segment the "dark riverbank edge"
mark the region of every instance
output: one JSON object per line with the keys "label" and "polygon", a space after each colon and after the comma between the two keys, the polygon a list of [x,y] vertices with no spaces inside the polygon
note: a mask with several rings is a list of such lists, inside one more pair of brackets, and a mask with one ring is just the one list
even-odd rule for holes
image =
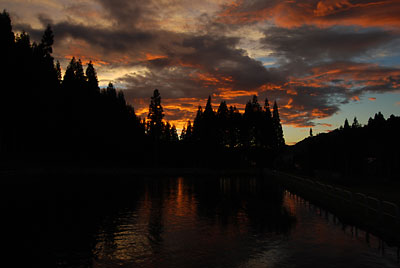
{"label": "dark riverbank edge", "polygon": [[69,175],[80,174],[87,175],[85,174],[94,175],[144,175],[205,175],[209,174],[218,175],[256,175],[262,175],[265,169],[253,168],[247,168],[239,169],[231,168],[223,169],[201,168],[95,168],[57,167],[53,168],[38,168],[6,169],[0,170],[0,175],[29,175],[52,174],[65,174]]}
{"label": "dark riverbank edge", "polygon": [[345,225],[355,226],[382,239],[391,246],[400,247],[400,226],[399,209],[397,205],[362,193],[349,191],[333,186],[297,176],[289,173],[268,170],[264,170],[264,176],[272,178],[291,192],[324,209],[331,212]]}
{"label": "dark riverbank edge", "polygon": [[202,168],[97,168],[61,167],[47,167],[45,168],[6,168],[0,169],[0,184],[10,184],[22,182],[25,183],[34,183],[40,181],[46,181],[51,177],[53,181],[57,181],[51,176],[57,176],[62,179],[67,178],[73,181],[79,180],[80,182],[84,183],[86,179],[99,178],[100,181],[111,182],[115,180],[128,182],[136,177],[142,177],[175,176],[244,176],[262,176],[267,173],[264,169],[256,168],[242,168],[238,169],[230,168],[224,169]]}

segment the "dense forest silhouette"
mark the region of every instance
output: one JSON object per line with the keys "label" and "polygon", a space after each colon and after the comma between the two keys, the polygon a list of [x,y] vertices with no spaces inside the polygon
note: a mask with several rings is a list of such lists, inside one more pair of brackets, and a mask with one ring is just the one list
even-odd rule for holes
{"label": "dense forest silhouette", "polygon": [[32,42],[28,33],[13,34],[10,15],[5,10],[0,15],[0,50],[2,61],[2,88],[0,92],[0,158],[3,165],[72,164],[92,165],[165,166],[210,167],[233,166],[237,167],[258,166],[272,166],[277,155],[286,147],[276,101],[271,112],[268,100],[261,107],[256,95],[246,105],[245,111],[242,115],[236,107],[228,107],[225,101],[220,102],[217,112],[213,110],[210,96],[204,109],[200,106],[192,125],[189,120],[179,137],[175,126],[165,121],[159,89],[155,89],[150,99],[148,118],[142,119],[136,116],[134,108],[126,102],[123,92],[117,91],[111,82],[106,89],[100,89],[96,71],[91,61],[85,70],[80,59],[72,58],[63,76],[59,62],[52,57],[54,37],[51,27],[47,26],[40,43]]}
{"label": "dense forest silhouette", "polygon": [[343,126],[328,133],[323,133],[313,136],[310,129],[310,136],[302,141],[293,146],[283,154],[281,164],[286,162],[286,167],[311,176],[321,177],[346,183],[350,183],[350,180],[362,180],[375,179],[398,180],[400,172],[400,117],[392,115],[386,120],[380,111],[372,117],[368,119],[368,123],[362,126],[355,117],[351,126],[346,118]]}

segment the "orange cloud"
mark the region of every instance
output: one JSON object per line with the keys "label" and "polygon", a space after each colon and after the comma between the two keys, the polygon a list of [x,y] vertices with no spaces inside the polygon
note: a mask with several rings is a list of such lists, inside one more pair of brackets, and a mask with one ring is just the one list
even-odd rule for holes
{"label": "orange cloud", "polygon": [[297,91],[293,89],[287,89],[286,92],[288,95],[298,95]]}
{"label": "orange cloud", "polygon": [[[262,85],[262,86],[258,88],[259,93],[260,92],[269,91],[283,90],[281,91],[287,90],[285,89],[288,85],[288,83],[284,83],[283,85],[273,84],[274,83],[270,83],[268,84]],[[290,91],[293,89],[289,89],[286,91]],[[297,95],[295,94],[290,94],[293,95]]]}
{"label": "orange cloud", "polygon": [[175,65],[183,67],[191,68],[195,68],[202,69],[202,66],[200,64],[190,63],[192,62],[187,62],[180,60],[179,61],[175,63]]}
{"label": "orange cloud", "polygon": [[289,110],[286,110],[282,109],[281,111],[280,109],[281,120],[283,124],[290,125],[296,128],[313,127],[313,125],[309,125],[301,123],[299,122],[303,122],[305,119],[309,118],[309,112],[305,111],[297,111],[294,113]]}
{"label": "orange cloud", "polygon": [[164,55],[160,55],[148,53],[145,53],[145,58],[147,61],[159,59],[165,58],[169,58],[168,57]]}
{"label": "orange cloud", "polygon": [[321,118],[325,118],[331,115],[330,114],[330,113],[323,109],[319,109],[315,108],[317,109],[313,109],[311,113],[312,117]]}
{"label": "orange cloud", "polygon": [[287,104],[284,106],[282,107],[289,109],[293,108],[292,102],[293,104],[293,100],[294,99],[290,98]]}
{"label": "orange cloud", "polygon": [[[379,67],[377,64],[340,62],[338,63],[327,64],[319,67],[315,67],[311,69],[312,74],[302,77],[290,77],[290,82],[288,83],[292,86],[297,86],[319,88],[329,86],[332,81],[336,81],[335,85],[350,89],[356,85],[359,86],[364,86],[375,87],[385,85],[394,88],[400,88],[398,81],[394,77],[400,77],[400,69],[391,68],[385,68]],[[354,96],[353,100],[359,100],[359,96]]]}
{"label": "orange cloud", "polygon": [[251,97],[249,96],[257,95],[258,93],[257,91],[253,90],[249,91],[243,90],[232,90],[232,88],[224,88],[220,87],[222,88],[218,88],[216,93],[215,96],[225,100],[230,100],[234,99],[238,97],[247,96]]}
{"label": "orange cloud", "polygon": [[218,85],[232,83],[233,81],[232,77],[230,76],[223,76],[218,74],[202,73],[197,73],[194,75],[191,76],[196,80],[202,81],[204,84],[209,85]]}
{"label": "orange cloud", "polygon": [[97,67],[108,65],[111,63],[119,63],[126,64],[132,62],[132,58],[127,55],[118,55],[118,53],[114,53],[110,52],[106,56],[102,53],[94,49],[91,45],[86,42],[82,40],[78,40],[74,39],[73,43],[68,44],[68,46],[59,50],[55,53],[55,57],[57,58],[72,59],[73,56],[77,59],[81,59],[82,63],[87,64],[90,60]]}
{"label": "orange cloud", "polygon": [[291,1],[265,1],[264,7],[259,5],[253,7],[249,6],[243,1],[237,1],[225,6],[224,10],[218,14],[218,21],[231,24],[240,24],[272,20],[279,26],[291,28],[300,26],[305,24],[326,27],[337,25],[356,25],[366,27],[372,27],[376,26],[383,27],[400,27],[400,3],[396,0],[355,1],[347,0],[315,0],[307,1],[293,0]]}
{"label": "orange cloud", "polygon": [[241,10],[242,5],[244,4],[244,0],[239,0],[241,1],[234,2],[225,6],[225,8],[222,12],[218,14],[218,19],[216,20],[223,23],[234,24],[241,24],[248,23],[265,20],[271,13],[273,11],[267,8],[256,10],[247,11]]}

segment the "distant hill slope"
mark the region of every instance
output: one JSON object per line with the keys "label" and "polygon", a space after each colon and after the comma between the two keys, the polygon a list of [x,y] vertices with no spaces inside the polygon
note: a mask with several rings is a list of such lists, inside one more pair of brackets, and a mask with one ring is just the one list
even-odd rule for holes
{"label": "distant hill slope", "polygon": [[328,133],[322,133],[315,136],[311,136],[307,138],[288,149],[286,155],[286,159],[290,159],[290,167],[298,172],[306,175],[331,177],[333,179],[372,179],[381,179],[400,180],[400,117],[392,115],[386,120],[380,112],[373,117],[369,119],[368,124],[364,126],[359,125],[356,120],[350,127],[346,119],[345,126]]}

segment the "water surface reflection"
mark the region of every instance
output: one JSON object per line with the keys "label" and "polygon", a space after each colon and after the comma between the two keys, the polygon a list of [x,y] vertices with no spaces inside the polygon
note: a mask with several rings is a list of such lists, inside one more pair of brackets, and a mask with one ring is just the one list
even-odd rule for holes
{"label": "water surface reflection", "polygon": [[295,223],[295,218],[288,213],[286,208],[282,206],[284,197],[282,189],[263,180],[244,178],[207,178],[178,179],[147,179],[135,210],[121,213],[118,219],[118,224],[113,231],[100,229],[94,253],[96,266],[112,267],[124,264],[158,267],[162,266],[177,267],[234,266],[246,261],[251,254],[258,251],[257,245],[267,241],[273,244],[285,237]]}
{"label": "water surface reflection", "polygon": [[266,179],[250,178],[142,178],[129,183],[89,184],[78,187],[67,184],[49,189],[41,186],[7,189],[4,193],[2,206],[5,218],[2,225],[9,248],[8,256],[15,261],[59,267],[313,267],[398,267],[395,258],[387,258],[391,251],[384,256],[371,244],[364,243],[362,231],[355,235],[354,230],[340,225],[331,214],[309,204]]}

